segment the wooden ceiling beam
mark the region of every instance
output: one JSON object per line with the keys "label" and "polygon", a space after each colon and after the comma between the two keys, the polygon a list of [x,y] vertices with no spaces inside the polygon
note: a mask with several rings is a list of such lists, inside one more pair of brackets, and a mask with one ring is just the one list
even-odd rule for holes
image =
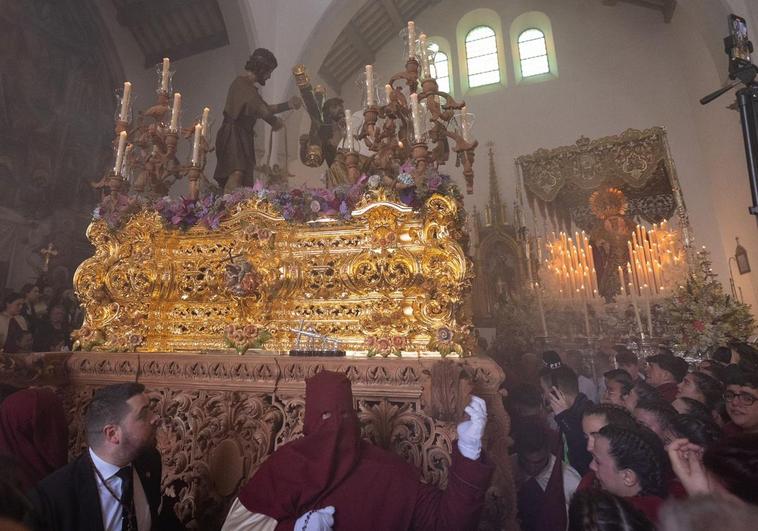
{"label": "wooden ceiling beam", "polygon": [[381,0],[381,4],[395,27],[399,29],[405,27],[406,23],[403,18],[399,10],[393,0]]}
{"label": "wooden ceiling beam", "polygon": [[198,6],[207,3],[208,0],[163,0],[159,1],[151,0],[138,0],[122,6],[117,4],[117,14],[116,19],[122,25],[130,28],[135,25],[142,24],[147,20],[154,17],[160,17],[178,11],[188,9],[194,9]]}
{"label": "wooden ceiling beam", "polygon": [[339,96],[341,92],[341,85],[331,72],[324,68],[321,68],[318,72],[319,77],[332,89],[336,96]]}
{"label": "wooden ceiling beam", "polygon": [[344,31],[345,36],[353,48],[361,58],[364,64],[373,64],[375,61],[375,52],[365,40],[352,19],[347,25]]}

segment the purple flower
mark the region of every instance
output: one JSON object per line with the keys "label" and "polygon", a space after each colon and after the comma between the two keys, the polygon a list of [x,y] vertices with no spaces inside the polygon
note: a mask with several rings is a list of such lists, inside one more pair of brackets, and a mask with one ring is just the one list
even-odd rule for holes
{"label": "purple flower", "polygon": [[415,187],[411,187],[409,188],[403,189],[399,191],[399,199],[405,204],[409,206],[414,206],[414,204],[416,197],[415,191]]}
{"label": "purple flower", "polygon": [[282,211],[282,216],[283,216],[285,220],[289,221],[294,219],[295,215],[295,210],[292,205],[287,204],[289,205],[284,206],[283,210]]}
{"label": "purple flower", "polygon": [[343,218],[347,218],[350,214],[350,210],[345,200],[340,203],[339,209],[339,213]]}
{"label": "purple flower", "polygon": [[442,183],[442,179],[439,174],[433,173],[435,174],[430,175],[427,181],[427,186],[430,191],[436,191],[440,187]]}

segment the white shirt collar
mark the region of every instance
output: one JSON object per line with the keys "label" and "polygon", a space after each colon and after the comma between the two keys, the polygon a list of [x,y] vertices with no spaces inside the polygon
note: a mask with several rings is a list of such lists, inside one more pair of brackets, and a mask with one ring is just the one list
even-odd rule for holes
{"label": "white shirt collar", "polygon": [[121,467],[112,464],[105,461],[95,454],[92,448],[88,448],[89,452],[92,459],[93,463],[102,476],[104,480],[108,480],[112,477],[119,471]]}
{"label": "white shirt collar", "polygon": [[556,458],[555,456],[551,454],[548,463],[544,469],[534,477],[537,482],[543,491],[545,491],[552,475],[553,469],[555,464]]}

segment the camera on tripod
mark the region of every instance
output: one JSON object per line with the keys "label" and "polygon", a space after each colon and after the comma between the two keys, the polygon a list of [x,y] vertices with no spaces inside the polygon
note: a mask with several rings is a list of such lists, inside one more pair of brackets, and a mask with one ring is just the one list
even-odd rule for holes
{"label": "camera on tripod", "polygon": [[758,75],[758,66],[752,63],[753,44],[748,37],[748,29],[745,19],[733,14],[728,17],[730,35],[724,39],[725,52],[729,57],[729,77],[732,81],[723,87],[701,99],[700,103],[705,105],[740,84],[745,85],[736,92],[738,108],[740,113],[753,206],[748,208],[751,214],[758,216],[758,85],[755,80]]}

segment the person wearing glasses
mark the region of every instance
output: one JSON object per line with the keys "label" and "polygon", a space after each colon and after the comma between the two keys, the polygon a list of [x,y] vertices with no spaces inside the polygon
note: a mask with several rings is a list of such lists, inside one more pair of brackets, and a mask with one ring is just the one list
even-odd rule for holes
{"label": "person wearing glasses", "polygon": [[724,430],[727,435],[740,432],[747,433],[758,433],[758,372],[751,372],[734,367],[728,376],[726,390],[723,396],[727,412],[731,420]]}

